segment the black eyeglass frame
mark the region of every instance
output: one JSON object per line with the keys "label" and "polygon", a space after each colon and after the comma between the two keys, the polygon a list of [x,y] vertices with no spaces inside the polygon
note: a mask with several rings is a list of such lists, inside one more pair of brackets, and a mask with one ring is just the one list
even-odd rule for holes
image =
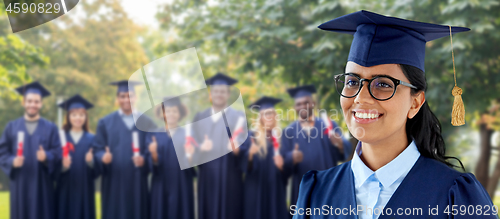
{"label": "black eyeglass frame", "polygon": [[[381,101],[389,100],[393,97],[397,90],[398,85],[403,85],[414,89],[418,89],[417,87],[411,84],[389,76],[376,76],[371,79],[364,79],[353,73],[342,73],[344,74],[339,74],[334,76],[336,91],[343,97],[348,98],[352,98],[358,95],[361,90],[363,86],[363,81],[367,81],[368,83],[368,90],[371,96],[375,99]],[[391,96],[385,99],[379,99],[374,96],[371,90],[371,82],[378,78],[387,78],[391,80],[395,85],[394,90]],[[357,78],[359,81],[360,85],[358,91],[352,96],[347,96],[343,95],[337,86],[339,85],[337,85],[339,78],[347,75],[352,76]]]}

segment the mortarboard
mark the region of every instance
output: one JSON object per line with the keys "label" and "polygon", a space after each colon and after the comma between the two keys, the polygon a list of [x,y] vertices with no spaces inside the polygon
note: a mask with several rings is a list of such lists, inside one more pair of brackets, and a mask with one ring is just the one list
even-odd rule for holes
{"label": "mortarboard", "polygon": [[314,93],[316,93],[316,89],[314,85],[303,85],[305,86],[300,86],[293,88],[286,89],[288,90],[287,91],[292,98],[298,98],[306,96],[310,96]]}
{"label": "mortarboard", "polygon": [[471,29],[464,27],[457,27],[412,21],[394,17],[389,17],[367,11],[360,11],[345,15],[321,24],[318,28],[329,31],[352,34],[354,35],[349,54],[348,60],[356,63],[362,66],[368,67],[383,64],[404,64],[414,66],[425,72],[425,43],[446,36],[450,36],[455,84],[451,94],[455,97],[452,112],[452,125],[457,126],[465,124],[465,115],[463,102],[461,97],[462,89],[457,86],[453,51],[452,36],[453,33],[469,31]]}
{"label": "mortarboard", "polygon": [[261,109],[262,110],[274,107],[276,104],[282,101],[282,99],[265,96],[263,96],[255,102],[250,105],[249,108],[258,107],[260,112]]}
{"label": "mortarboard", "polygon": [[[352,61],[360,65],[367,67],[383,64],[405,64],[414,66],[424,71],[425,47],[426,42],[450,35],[450,26],[419,22],[402,19],[394,17],[389,17],[367,11],[360,11],[345,15],[321,24],[318,28],[329,31],[352,34],[354,35],[349,54],[348,61]],[[451,32],[455,33],[460,32],[469,31],[469,28],[461,27],[451,27]]]}
{"label": "mortarboard", "polygon": [[239,81],[226,75],[221,73],[217,73],[217,74],[210,78],[206,80],[206,84],[209,85],[232,85],[238,82]]}
{"label": "mortarboard", "polygon": [[164,106],[172,107],[175,106],[181,106],[181,102],[179,98],[180,97],[172,96],[168,96],[163,98],[163,102]]}
{"label": "mortarboard", "polygon": [[87,110],[93,107],[93,104],[92,104],[84,98],[78,94],[71,97],[58,105],[59,107],[69,111],[73,109],[77,109],[82,108]]}
{"label": "mortarboard", "polygon": [[50,92],[43,86],[37,81],[33,82],[16,88],[16,91],[20,94],[24,96],[27,94],[32,93],[41,95],[42,98],[50,95]]}
{"label": "mortarboard", "polygon": [[119,80],[121,81],[117,81],[109,83],[111,85],[117,86],[117,93],[124,92],[128,92],[130,91],[135,92],[134,87],[135,86],[141,84],[141,82],[125,80]]}

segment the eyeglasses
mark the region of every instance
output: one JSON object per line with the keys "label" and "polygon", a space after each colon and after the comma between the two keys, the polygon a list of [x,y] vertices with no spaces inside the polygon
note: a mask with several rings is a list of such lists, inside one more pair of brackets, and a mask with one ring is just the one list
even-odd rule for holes
{"label": "eyeglasses", "polygon": [[362,79],[357,75],[353,73],[345,73],[334,76],[336,89],[339,94],[344,97],[348,98],[352,98],[359,94],[361,90],[363,85],[363,81],[368,81],[368,89],[371,96],[375,99],[380,101],[384,101],[389,99],[393,97],[396,91],[397,86],[400,84],[414,89],[418,89],[413,85],[408,83],[388,76],[376,76],[371,79]]}

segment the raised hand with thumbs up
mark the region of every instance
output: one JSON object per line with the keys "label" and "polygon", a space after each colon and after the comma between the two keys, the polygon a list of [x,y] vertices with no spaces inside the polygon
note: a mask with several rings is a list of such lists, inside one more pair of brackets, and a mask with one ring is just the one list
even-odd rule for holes
{"label": "raised hand with thumbs up", "polygon": [[212,150],[213,145],[212,140],[209,139],[207,135],[205,135],[205,137],[200,149],[205,152],[208,151]]}
{"label": "raised hand with thumbs up", "polygon": [[299,150],[299,146],[298,143],[295,143],[295,147],[292,153],[293,161],[294,165],[295,164],[299,163],[303,161],[303,155],[302,151]]}
{"label": "raised hand with thumbs up", "polygon": [[148,148],[151,155],[152,161],[153,159],[154,164],[157,164],[158,162],[158,152],[157,154],[158,147],[157,143],[156,138],[155,136],[152,136],[152,141],[149,145]]}
{"label": "raised hand with thumbs up", "polygon": [[260,149],[258,145],[255,142],[254,138],[251,138],[251,145],[249,151],[249,159],[250,161],[253,160],[253,156],[257,153],[258,153]]}
{"label": "raised hand with thumbs up", "polygon": [[86,152],[85,160],[88,164],[89,163],[93,162],[93,150],[91,147],[87,153]]}
{"label": "raised hand with thumbs up", "polygon": [[104,154],[102,158],[102,162],[105,164],[110,164],[112,161],[112,155],[108,146],[104,147],[106,148],[106,152]]}
{"label": "raised hand with thumbs up", "polygon": [[41,146],[40,144],[39,149],[37,152],[37,160],[40,162],[45,162],[47,158],[46,155],[46,153],[42,145]]}

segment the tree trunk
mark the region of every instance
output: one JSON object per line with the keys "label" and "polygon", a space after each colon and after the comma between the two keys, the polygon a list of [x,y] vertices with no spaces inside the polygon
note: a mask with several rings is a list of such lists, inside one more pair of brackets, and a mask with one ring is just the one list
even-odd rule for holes
{"label": "tree trunk", "polygon": [[493,133],[493,130],[489,129],[488,130],[487,124],[481,122],[480,126],[480,154],[476,168],[475,173],[475,175],[478,180],[483,186],[483,187],[488,188],[489,170],[489,165],[491,154],[491,137]]}
{"label": "tree trunk", "polygon": [[496,189],[500,178],[500,153],[498,153],[498,159],[496,163],[495,168],[493,173],[488,181],[488,185],[487,190],[488,193],[492,199],[494,198]]}

